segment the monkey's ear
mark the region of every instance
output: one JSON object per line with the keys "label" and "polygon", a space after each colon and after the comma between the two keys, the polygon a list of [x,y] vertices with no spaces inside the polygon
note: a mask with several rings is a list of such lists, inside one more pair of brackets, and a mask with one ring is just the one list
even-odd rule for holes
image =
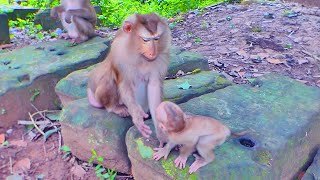
{"label": "monkey's ear", "polygon": [[128,33],[132,31],[132,23],[128,21],[125,21],[123,27],[123,31],[127,33]]}

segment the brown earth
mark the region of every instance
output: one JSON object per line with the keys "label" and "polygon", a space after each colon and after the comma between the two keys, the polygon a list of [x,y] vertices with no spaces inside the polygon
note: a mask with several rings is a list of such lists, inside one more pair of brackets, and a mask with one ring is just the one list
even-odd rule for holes
{"label": "brown earth", "polygon": [[[294,4],[270,2],[271,3],[248,3],[244,5],[221,5],[209,7],[202,11],[194,11],[187,14],[175,17],[176,24],[172,31],[173,35],[173,44],[184,47],[186,49],[204,54],[208,59],[212,70],[222,72],[236,83],[246,83],[253,78],[269,72],[275,72],[289,76],[311,86],[320,86],[320,8],[309,8]],[[3,179],[11,173],[11,167],[16,171],[19,164],[24,166],[24,170],[19,172],[26,179],[35,179],[39,175],[44,175],[44,179],[77,179],[76,172],[72,171],[78,164],[86,170],[85,179],[97,179],[93,167],[88,167],[85,162],[81,162],[71,156],[63,159],[63,153],[59,152],[59,134],[54,134],[44,143],[42,137],[35,141],[27,140],[25,125],[16,125],[6,135],[6,139],[11,145],[6,148],[0,147],[0,179]],[[39,42],[22,34],[13,39],[13,46],[4,46],[9,50],[31,44]],[[129,176],[119,176],[118,179],[133,179]],[[114,36],[115,31],[107,30],[110,35]],[[9,129],[0,129],[2,133]]]}

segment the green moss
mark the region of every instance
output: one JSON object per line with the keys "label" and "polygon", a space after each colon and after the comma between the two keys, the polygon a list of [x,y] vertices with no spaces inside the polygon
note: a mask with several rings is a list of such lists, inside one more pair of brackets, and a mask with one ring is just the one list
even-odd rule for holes
{"label": "green moss", "polygon": [[170,155],[167,160],[161,159],[161,163],[166,173],[166,174],[175,179],[182,180],[194,180],[198,179],[197,173],[192,173],[194,174],[189,175],[188,170],[189,172],[189,167],[187,164],[186,168],[182,169],[181,170],[176,167],[175,168],[174,160],[174,156]]}
{"label": "green moss", "polygon": [[269,166],[271,165],[272,155],[269,151],[265,150],[258,150],[254,152],[255,154],[254,153],[254,157],[253,159],[258,162],[264,165]]}
{"label": "green moss", "polygon": [[216,80],[215,80],[217,85],[227,85],[232,83],[227,79],[223,77],[219,76],[217,76]]}
{"label": "green moss", "polygon": [[202,72],[201,71],[201,69],[199,68],[196,69],[191,72],[194,74]]}
{"label": "green moss", "polygon": [[151,147],[145,146],[141,138],[140,138],[136,140],[135,141],[137,145],[138,151],[143,159],[151,159],[153,154],[153,151]]}

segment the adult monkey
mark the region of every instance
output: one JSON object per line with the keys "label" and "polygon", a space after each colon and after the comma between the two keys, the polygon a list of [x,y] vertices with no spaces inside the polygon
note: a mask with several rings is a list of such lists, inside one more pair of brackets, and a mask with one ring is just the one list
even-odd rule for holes
{"label": "adult monkey", "polygon": [[92,37],[97,35],[102,36],[95,32],[95,28],[97,21],[96,13],[90,1],[91,0],[61,0],[61,5],[54,7],[51,11],[51,17],[55,18],[59,17],[63,26],[68,32],[61,35],[60,34],[60,38],[68,39],[72,39],[71,42],[74,43],[80,43],[85,41]]}
{"label": "adult monkey", "polygon": [[144,137],[149,137],[152,132],[149,126],[145,125],[143,119],[149,117],[146,113],[149,108],[155,126],[157,138],[159,139],[161,148],[167,140],[166,136],[160,130],[155,119],[155,110],[162,100],[163,86],[163,81],[166,74],[169,62],[169,54],[171,43],[171,32],[166,21],[154,13],[142,15],[136,14],[131,16],[125,20],[121,29],[119,29],[111,46],[111,50],[106,59],[90,72],[87,93],[90,104],[95,107],[107,109],[109,112],[113,112],[123,117],[131,115],[133,122]]}

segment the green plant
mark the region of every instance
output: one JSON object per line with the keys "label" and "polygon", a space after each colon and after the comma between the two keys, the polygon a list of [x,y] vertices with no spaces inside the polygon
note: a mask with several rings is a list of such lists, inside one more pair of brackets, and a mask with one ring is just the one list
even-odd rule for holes
{"label": "green plant", "polygon": [[198,44],[202,42],[202,39],[198,37],[196,38],[195,38],[194,42]]}
{"label": "green plant", "polygon": [[34,14],[30,14],[32,15],[28,15],[26,19],[23,19],[17,18],[17,20],[9,20],[9,27],[12,28],[18,28],[24,30],[30,36],[36,38],[40,40],[44,39],[44,34],[42,31],[42,26],[39,24],[35,25],[33,21],[34,19]]}
{"label": "green plant", "polygon": [[259,27],[252,27],[251,30],[253,32],[262,32],[262,29]]}
{"label": "green plant", "polygon": [[117,174],[118,173],[113,170],[107,169],[104,168],[102,164],[104,160],[105,159],[101,156],[98,156],[95,150],[93,149],[91,150],[92,154],[91,158],[89,160],[89,164],[92,164],[95,159],[98,163],[98,164],[95,168],[95,172],[97,177],[101,180],[102,179],[107,179],[114,180]]}
{"label": "green plant", "polygon": [[38,89],[34,89],[29,91],[31,92],[29,93],[32,93],[32,97],[31,95],[30,100],[32,102],[34,102],[35,98],[40,95],[40,90]]}

